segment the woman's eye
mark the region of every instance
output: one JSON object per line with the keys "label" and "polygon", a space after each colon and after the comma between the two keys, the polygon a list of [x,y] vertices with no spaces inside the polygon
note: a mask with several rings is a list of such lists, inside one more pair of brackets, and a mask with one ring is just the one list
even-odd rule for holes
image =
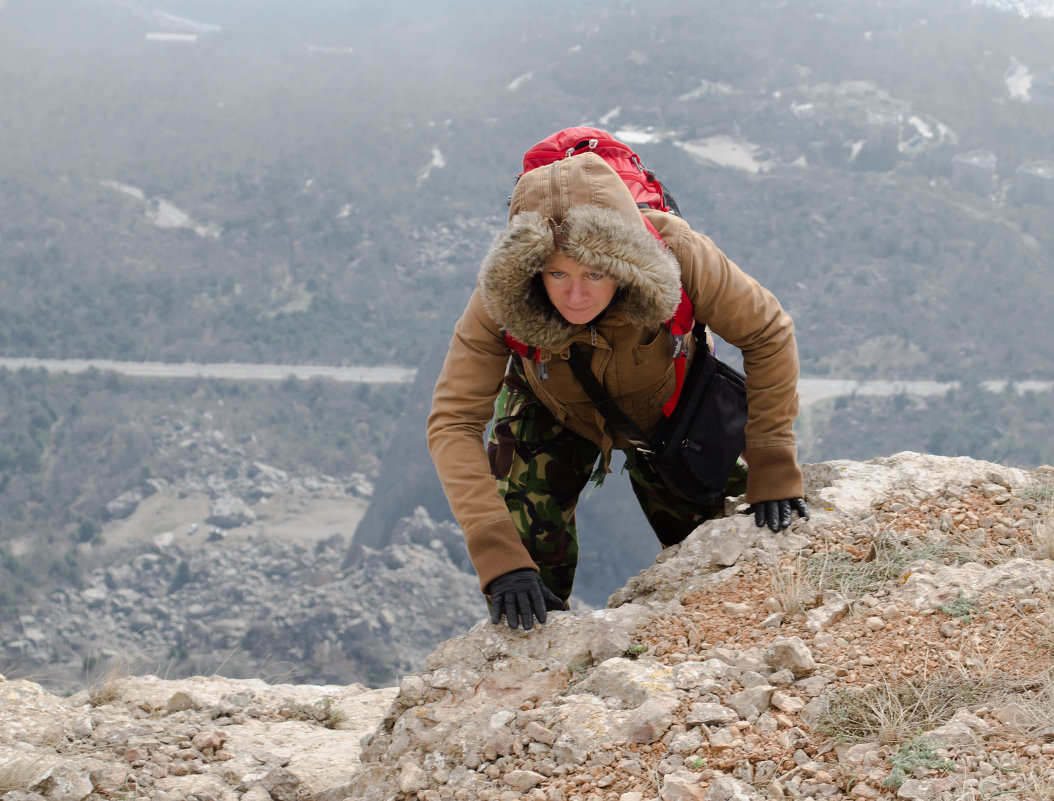
{"label": "woman's eye", "polygon": [[605,276],[601,273],[597,272],[589,272],[588,277],[592,280],[600,280]]}
{"label": "woman's eye", "polygon": [[561,271],[550,270],[549,273],[550,277],[558,279],[563,278],[565,274]]}

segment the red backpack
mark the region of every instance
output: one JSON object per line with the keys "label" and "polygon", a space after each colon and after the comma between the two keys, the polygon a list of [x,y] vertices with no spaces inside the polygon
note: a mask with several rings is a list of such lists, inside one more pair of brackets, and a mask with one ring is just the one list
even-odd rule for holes
{"label": "red backpack", "polygon": [[[556,132],[529,149],[523,157],[523,173],[581,153],[592,152],[604,159],[620,176],[629,189],[639,208],[658,210],[681,216],[676,202],[660,183],[653,172],[646,169],[636,153],[604,131],[587,127],[573,127]],[[682,287],[680,302],[673,316],[664,323],[671,333],[676,381],[674,393],[663,407],[664,415],[669,416],[676,405],[683,383],[687,351],[685,339],[695,325],[693,305]],[[506,333],[505,340],[508,346],[523,357],[539,361],[538,349],[519,342]],[[661,236],[645,216],[644,221],[649,231],[661,242]]]}

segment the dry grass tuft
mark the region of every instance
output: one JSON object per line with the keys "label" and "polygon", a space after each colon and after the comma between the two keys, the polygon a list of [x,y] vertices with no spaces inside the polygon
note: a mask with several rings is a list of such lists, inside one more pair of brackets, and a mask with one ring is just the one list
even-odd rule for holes
{"label": "dry grass tuft", "polygon": [[895,683],[887,682],[862,688],[844,688],[832,693],[828,709],[817,729],[823,736],[839,742],[897,744],[908,743],[921,731],[927,731],[946,723],[961,707],[974,708],[1007,697],[1008,689],[1005,681],[980,679],[965,683],[961,674],[950,672],[939,676],[907,679]]}
{"label": "dry grass tuft", "polygon": [[1017,727],[1037,740],[1044,740],[1054,737],[1054,673],[1049,672],[1035,683],[1032,693],[1022,694],[1014,699],[1022,707],[1022,719]]}
{"label": "dry grass tuft", "polygon": [[0,796],[12,791],[27,791],[37,777],[45,767],[39,758],[27,757],[17,757],[9,761],[0,764]]}
{"label": "dry grass tuft", "polygon": [[1054,598],[1047,596],[1037,606],[1015,610],[1020,620],[1007,632],[1020,631],[1031,643],[1036,653],[1051,653],[1054,649]]}
{"label": "dry grass tuft", "polygon": [[333,699],[328,696],[312,704],[293,703],[280,709],[280,714],[285,717],[316,722],[329,729],[337,729],[344,719],[344,715],[339,709],[335,709],[333,705]]}
{"label": "dry grass tuft", "polygon": [[1044,485],[1030,492],[1036,499],[1039,516],[1034,523],[1032,535],[1032,545],[1036,559],[1054,559],[1054,485]]}
{"label": "dry grass tuft", "polygon": [[132,662],[126,658],[116,658],[109,663],[104,670],[96,672],[89,670],[86,682],[90,705],[96,707],[112,703],[117,698],[121,683],[131,675]]}
{"label": "dry grass tuft", "polygon": [[818,554],[810,558],[806,565],[806,572],[811,582],[822,592],[833,590],[838,592],[848,599],[855,599],[876,591],[888,582],[902,579],[911,564],[922,561],[932,561],[944,563],[955,558],[956,553],[943,544],[927,542],[907,547],[890,537],[878,535],[872,540],[867,558],[860,560],[845,552]]}
{"label": "dry grass tuft", "polygon": [[807,610],[813,608],[820,593],[819,589],[807,573],[804,565],[800,558],[793,565],[775,566],[771,572],[773,595],[782,611],[788,616],[797,617],[804,615]]}
{"label": "dry grass tuft", "polygon": [[1022,801],[1054,801],[1054,767],[1045,766],[1040,768],[1026,771],[1022,777],[1022,787],[1020,791],[1010,795],[1009,799],[1018,799]]}

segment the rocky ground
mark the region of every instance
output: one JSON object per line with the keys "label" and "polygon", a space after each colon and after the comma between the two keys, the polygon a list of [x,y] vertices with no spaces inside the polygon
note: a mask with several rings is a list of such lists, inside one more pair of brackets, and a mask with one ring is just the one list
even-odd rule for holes
{"label": "rocky ground", "polygon": [[433,521],[422,511],[400,523],[390,545],[380,550],[363,549],[354,563],[346,566],[347,540],[338,533],[321,540],[310,538],[318,529],[308,521],[298,529],[299,539],[274,539],[239,529],[230,536],[166,531],[137,546],[126,546],[87,574],[83,588],[57,589],[41,604],[0,625],[0,668],[9,675],[29,675],[58,694],[76,691],[117,665],[131,673],[149,672],[174,678],[197,674],[330,684],[389,685],[403,674],[424,668],[426,658],[439,641],[466,630],[486,612],[459,530]]}
{"label": "rocky ground", "polygon": [[807,496],[815,514],[778,537],[738,515],[707,524],[612,596],[608,609],[552,614],[549,623],[527,634],[482,622],[434,650],[424,671],[405,676],[396,690],[368,691],[358,687],[302,687],[213,679],[170,681],[132,677],[102,684],[115,687],[59,699],[27,681],[0,682],[0,784],[3,801],[116,798],[327,799],[607,801],[903,798],[931,801],[1054,799],[1054,532],[1050,513],[1054,469],[1027,472],[981,462],[906,453],[865,463],[836,462],[807,466]]}
{"label": "rocky ground", "polygon": [[367,747],[354,789],[360,798],[481,799],[759,799],[778,798],[1045,799],[1054,795],[1054,695],[1050,489],[1054,474],[1048,467],[1032,474],[969,460],[902,454],[864,464],[845,462],[811,466],[806,473],[814,517],[781,537],[757,530],[742,516],[709,523],[614,595],[607,610],[575,616],[557,615],[540,633],[515,635],[483,624],[442,646],[430,657],[430,672],[405,679],[391,713]]}
{"label": "rocky ground", "polygon": [[270,685],[260,680],[234,680],[217,677],[167,681],[150,676],[134,678],[115,674],[68,698],[60,698],[25,680],[0,681],[0,798],[10,801],[153,798],[168,801],[219,799],[328,801],[347,797],[349,776],[358,763],[359,739],[373,728],[397,691],[393,688],[369,690],[361,686]]}

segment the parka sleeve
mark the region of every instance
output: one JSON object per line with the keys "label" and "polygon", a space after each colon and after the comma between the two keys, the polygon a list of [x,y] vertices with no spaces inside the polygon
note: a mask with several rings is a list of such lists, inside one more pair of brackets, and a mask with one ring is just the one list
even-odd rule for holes
{"label": "parka sleeve", "polygon": [[798,356],[792,320],[774,296],[724,255],[709,238],[692,230],[682,219],[658,212],[648,215],[681,263],[683,285],[694,306],[695,319],[742,351],[746,376],[748,408],[745,457],[748,467],[746,501],[750,503],[804,496],[803,479],[797,460],[794,425],[799,409],[797,386],[799,373]]}
{"label": "parka sleeve", "polygon": [[494,578],[519,568],[537,568],[521,541],[491,473],[483,441],[484,433],[494,414],[494,403],[501,386],[509,356],[503,335],[484,308],[477,289],[472,295],[462,316],[456,324],[452,340],[433,394],[433,402],[426,429],[429,450],[452,511],[464,534],[468,550],[483,591]]}

